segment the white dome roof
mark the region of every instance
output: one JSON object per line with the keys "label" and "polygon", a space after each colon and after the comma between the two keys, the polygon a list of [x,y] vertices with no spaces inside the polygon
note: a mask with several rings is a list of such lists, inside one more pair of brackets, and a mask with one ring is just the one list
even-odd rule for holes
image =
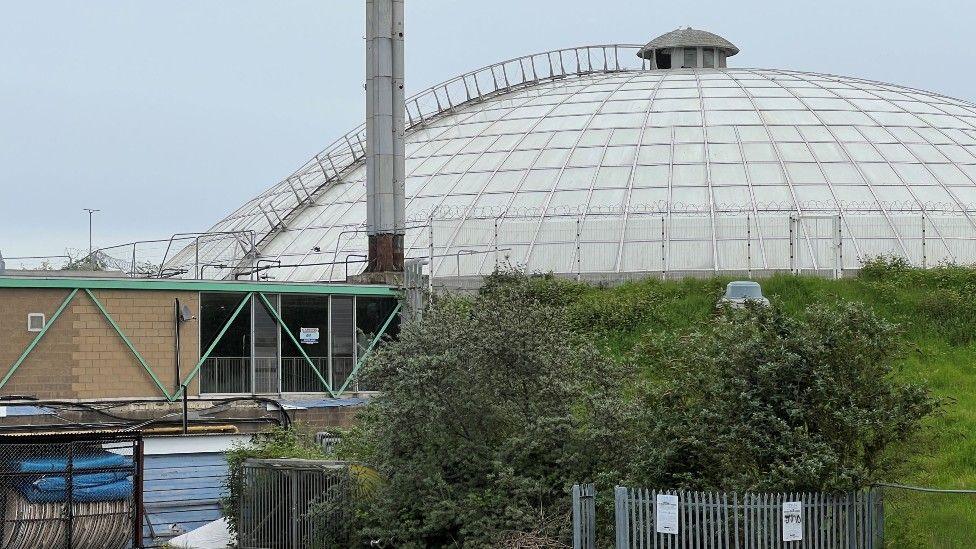
{"label": "white dome roof", "polygon": [[[934,263],[939,259],[976,261],[976,252],[951,241],[959,226],[974,231],[969,212],[976,210],[976,105],[932,93],[855,78],[783,70],[733,69],[630,70],[618,64],[633,53],[602,47],[604,64],[591,59],[560,74],[535,74],[548,58],[550,68],[584,50],[541,54],[521,63],[524,81],[518,84],[510,63],[490,73],[495,82],[475,92],[473,81],[485,82],[484,71],[462,76],[421,98],[439,103],[426,111],[416,102],[406,137],[407,257],[433,257],[437,275],[488,274],[503,259],[541,271],[599,273],[682,272],[720,270],[857,267],[859,258],[888,252]],[[269,274],[279,280],[344,280],[345,262],[365,253],[365,171],[354,132],[291,176],[215,225],[213,231],[255,230],[260,259],[281,261]],[[218,237],[200,248],[201,263],[226,263],[242,251]],[[190,248],[168,263],[193,270],[193,252]],[[471,100],[447,99],[460,81]],[[929,232],[919,241],[920,222]],[[212,270],[207,274],[225,276],[229,271]]]}

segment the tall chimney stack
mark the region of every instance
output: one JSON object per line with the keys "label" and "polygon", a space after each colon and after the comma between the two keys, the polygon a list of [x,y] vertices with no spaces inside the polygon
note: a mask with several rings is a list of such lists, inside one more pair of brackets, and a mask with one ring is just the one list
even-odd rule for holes
{"label": "tall chimney stack", "polygon": [[405,212],[405,159],[404,144],[405,122],[404,69],[404,0],[366,0],[366,118],[367,140],[367,196],[368,272],[402,272],[404,257]]}

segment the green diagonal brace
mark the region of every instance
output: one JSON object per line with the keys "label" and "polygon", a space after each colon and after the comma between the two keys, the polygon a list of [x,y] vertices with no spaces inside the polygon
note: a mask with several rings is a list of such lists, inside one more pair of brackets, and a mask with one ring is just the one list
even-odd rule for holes
{"label": "green diagonal brace", "polygon": [[248,292],[245,296],[234,312],[222,328],[214,340],[195,366],[181,384],[180,389],[168,400],[172,401],[182,396],[182,394],[187,386],[198,373],[202,366],[231,325],[251,298],[254,292]]}
{"label": "green diagonal brace", "polygon": [[358,360],[354,368],[338,391],[340,395],[344,392],[348,385],[357,374],[364,363],[371,353],[374,347],[383,336],[387,330],[392,321],[401,309],[402,304],[398,303],[379,331],[372,339],[363,354]]}
{"label": "green diagonal brace", "polygon": [[146,361],[134,346],[102,304],[96,297],[92,291],[86,288],[85,292],[100,311],[135,357],[150,376],[159,389],[168,400],[173,399]]}
{"label": "green diagonal brace", "polygon": [[0,382],[0,389],[2,389],[16,371],[22,364],[51,327],[73,299],[79,290],[75,287],[68,295],[42,329],[34,338],[15,362],[11,366]]}
{"label": "green diagonal brace", "polygon": [[291,332],[278,313],[263,293],[258,293],[259,297],[281,328],[288,336],[298,349],[316,376],[324,386],[329,394],[333,397],[337,396],[329,382],[324,379],[311,359],[304,350],[301,345]]}

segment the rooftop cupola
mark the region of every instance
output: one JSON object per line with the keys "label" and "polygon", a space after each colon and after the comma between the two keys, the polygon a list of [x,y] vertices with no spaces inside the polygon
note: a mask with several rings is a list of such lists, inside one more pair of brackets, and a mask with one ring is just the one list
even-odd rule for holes
{"label": "rooftop cupola", "polygon": [[655,38],[640,49],[637,55],[649,61],[652,69],[691,68],[726,68],[726,58],[736,54],[740,51],[734,44],[722,37],[707,31],[685,27],[669,32]]}

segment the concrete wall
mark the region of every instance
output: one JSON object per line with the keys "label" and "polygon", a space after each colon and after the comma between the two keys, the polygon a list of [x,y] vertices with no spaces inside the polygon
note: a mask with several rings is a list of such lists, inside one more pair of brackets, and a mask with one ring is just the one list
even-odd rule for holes
{"label": "concrete wall", "polygon": [[[24,362],[0,391],[2,395],[28,395],[44,399],[85,399],[159,397],[163,395],[151,378],[83,289],[76,296]],[[171,395],[175,389],[175,298],[188,306],[195,315],[199,313],[199,294],[194,292],[144,290],[92,290],[95,295],[149,365]],[[70,291],[61,289],[26,289],[0,288],[0,372],[4,375],[37,334],[27,330],[27,313],[44,313],[48,322]],[[181,330],[182,378],[186,376],[199,359],[199,332],[197,320],[183,323]],[[199,394],[199,383],[196,379],[188,392],[192,395]]]}

